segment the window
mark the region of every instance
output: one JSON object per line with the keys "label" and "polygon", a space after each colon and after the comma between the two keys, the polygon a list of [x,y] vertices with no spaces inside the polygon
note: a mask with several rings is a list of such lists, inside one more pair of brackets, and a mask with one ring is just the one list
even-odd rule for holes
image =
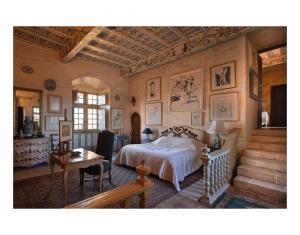
{"label": "window", "polygon": [[97,95],[88,94],[88,104],[97,105]]}
{"label": "window", "polygon": [[35,106],[32,107],[32,111],[33,121],[36,122],[37,122],[38,126],[40,126],[40,122],[39,124],[40,120],[40,108]]}
{"label": "window", "polygon": [[84,128],[84,109],[82,108],[74,107],[74,114],[73,118],[74,122],[74,130],[83,130]]}
{"label": "window", "polygon": [[106,104],[106,95],[99,95],[82,92],[77,92],[74,98],[73,118],[74,124],[74,131],[91,130],[105,130],[105,114],[106,116],[105,110],[100,106]]}
{"label": "window", "polygon": [[88,129],[97,129],[97,109],[88,109]]}

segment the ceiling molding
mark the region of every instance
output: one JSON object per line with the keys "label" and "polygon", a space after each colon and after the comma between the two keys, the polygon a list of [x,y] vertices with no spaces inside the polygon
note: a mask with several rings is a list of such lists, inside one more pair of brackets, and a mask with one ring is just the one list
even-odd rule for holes
{"label": "ceiling molding", "polygon": [[69,49],[63,54],[65,54],[62,59],[63,62],[68,62],[73,58],[75,57],[77,53],[78,53],[95,38],[100,34],[103,29],[103,27],[93,27],[88,34],[85,35],[79,31],[70,45]]}

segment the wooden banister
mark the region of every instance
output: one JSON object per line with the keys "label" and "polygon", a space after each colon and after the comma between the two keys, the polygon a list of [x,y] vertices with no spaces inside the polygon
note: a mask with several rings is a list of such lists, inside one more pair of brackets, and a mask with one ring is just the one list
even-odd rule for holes
{"label": "wooden banister", "polygon": [[140,205],[139,203],[140,208],[147,208],[147,202],[149,189],[153,186],[153,183],[147,176],[151,170],[146,166],[143,160],[141,165],[137,167],[137,172],[139,175],[135,182],[131,182],[127,184],[108,191],[92,197],[71,205],[70,205],[65,208],[110,208],[115,206],[119,204],[124,207],[127,208],[131,206],[131,198],[135,196],[140,196]]}

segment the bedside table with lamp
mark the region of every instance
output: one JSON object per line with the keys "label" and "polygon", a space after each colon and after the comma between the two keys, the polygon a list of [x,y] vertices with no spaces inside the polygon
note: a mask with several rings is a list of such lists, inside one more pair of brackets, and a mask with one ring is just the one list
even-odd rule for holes
{"label": "bedside table with lamp", "polygon": [[213,138],[213,144],[214,145],[210,146],[210,152],[217,150],[222,148],[224,144],[226,139],[226,134],[229,132],[225,129],[224,122],[225,121],[217,120],[213,120],[210,127],[207,131],[208,134],[215,134],[215,136]]}
{"label": "bedside table with lamp", "polygon": [[153,140],[149,138],[149,135],[153,133],[150,128],[145,128],[142,133],[146,135],[148,137],[146,139],[142,139],[141,143],[149,143],[153,141]]}

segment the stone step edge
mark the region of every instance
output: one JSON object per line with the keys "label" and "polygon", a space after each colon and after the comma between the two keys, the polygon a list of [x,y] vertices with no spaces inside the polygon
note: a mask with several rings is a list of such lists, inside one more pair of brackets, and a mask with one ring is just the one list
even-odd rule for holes
{"label": "stone step edge", "polygon": [[262,171],[260,172],[265,172],[269,174],[275,173],[279,175],[281,175],[287,177],[287,174],[285,173],[272,170],[260,167],[257,167],[249,165],[245,165],[241,164],[243,165],[239,165],[238,168],[249,168],[255,170]]}
{"label": "stone step edge", "polygon": [[[244,156],[253,158],[258,159],[274,160],[280,162],[287,162],[287,154],[286,152],[272,151],[266,150],[256,149],[250,148],[246,148],[244,151],[242,158]],[[261,154],[267,153],[271,153],[284,154],[285,156],[285,160],[282,161],[275,159],[261,157],[257,157],[251,156],[246,155],[246,151],[248,150],[258,152],[263,153]]]}
{"label": "stone step edge", "polygon": [[286,146],[287,144],[288,143],[283,143],[275,142],[277,143],[267,142],[257,141],[253,140],[249,140],[247,144],[250,143],[254,142],[255,143],[265,144],[272,145],[279,145]]}
{"label": "stone step edge", "polygon": [[[270,190],[272,190],[283,193],[287,193],[287,187],[285,186],[278,185],[271,183],[259,180],[246,177],[242,176],[236,176],[234,180],[237,181],[235,180],[242,182],[258,186],[259,187],[266,188]],[[249,181],[250,179],[250,183]]]}
{"label": "stone step edge", "polygon": [[258,158],[250,156],[246,156],[244,154],[241,158],[241,162],[242,160],[242,158],[247,158],[252,159],[258,161],[265,161],[271,163],[276,163],[280,164],[285,165],[287,166],[287,162],[283,161],[280,161],[272,159]]}

